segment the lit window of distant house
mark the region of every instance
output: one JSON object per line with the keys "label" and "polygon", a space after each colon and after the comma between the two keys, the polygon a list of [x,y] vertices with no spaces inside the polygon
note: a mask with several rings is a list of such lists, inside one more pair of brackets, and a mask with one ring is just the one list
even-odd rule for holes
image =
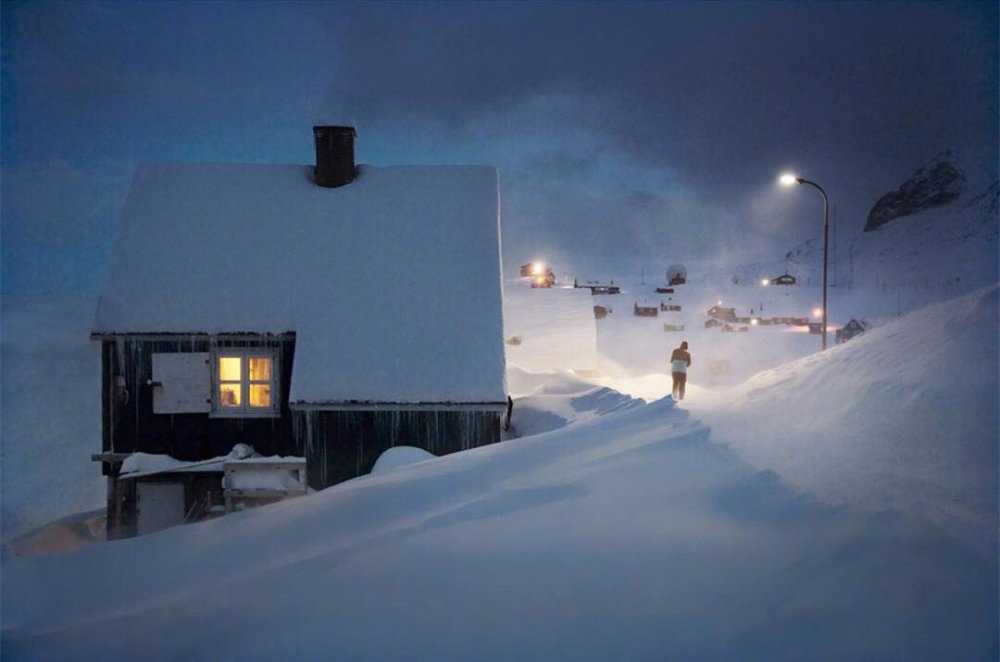
{"label": "lit window of distant house", "polygon": [[262,353],[258,351],[238,351],[219,349],[216,358],[216,375],[215,410],[217,414],[242,415],[270,415],[277,412],[277,381],[276,356],[272,353]]}

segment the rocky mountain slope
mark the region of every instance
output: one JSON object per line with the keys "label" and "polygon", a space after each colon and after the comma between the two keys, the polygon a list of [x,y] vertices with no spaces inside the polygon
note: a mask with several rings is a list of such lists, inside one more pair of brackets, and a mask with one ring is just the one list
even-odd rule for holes
{"label": "rocky mountain slope", "polygon": [[966,180],[965,174],[950,150],[946,150],[919,169],[896,190],[885,194],[880,198],[869,212],[864,232],[874,231],[888,222],[925,210],[944,205],[960,197],[965,190]]}

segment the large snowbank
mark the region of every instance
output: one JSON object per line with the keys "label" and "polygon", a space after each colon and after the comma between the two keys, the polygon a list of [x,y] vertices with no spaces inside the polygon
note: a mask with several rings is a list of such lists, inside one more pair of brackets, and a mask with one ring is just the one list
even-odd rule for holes
{"label": "large snowbank", "polygon": [[552,288],[532,288],[527,280],[507,281],[504,291],[504,334],[507,342],[506,355],[508,363],[529,370],[574,370],[588,372],[598,370],[597,337],[593,308],[596,302],[588,289],[569,288],[560,286]]}
{"label": "large snowbank", "polygon": [[823,505],[794,491],[773,472],[755,470],[732,451],[711,441],[709,430],[666,399],[598,417],[554,432],[456,454],[381,475],[363,477],[300,499],[55,557],[36,557],[11,563],[3,572],[4,654],[15,659],[168,659],[257,660],[285,658],[375,660],[663,659],[714,660],[982,659],[994,652],[997,624],[994,565],[924,523],[892,512],[869,515]]}
{"label": "large snowbank", "polygon": [[0,339],[0,404],[0,443],[2,447],[2,480],[0,484],[3,541],[66,516],[103,507],[106,502],[106,484],[98,465],[90,461],[90,454],[100,452],[101,429],[100,398],[100,347],[89,341],[88,333],[95,303],[92,299],[57,296],[23,298],[5,296],[0,304],[2,335]]}
{"label": "large snowbank", "polygon": [[891,508],[924,515],[990,558],[997,559],[998,513],[998,462],[1000,390],[998,285],[947,302],[927,307],[871,331],[846,344],[756,376],[736,390],[693,399],[687,404],[711,425],[716,434],[757,466],[772,468],[791,481],[826,500],[876,508]]}

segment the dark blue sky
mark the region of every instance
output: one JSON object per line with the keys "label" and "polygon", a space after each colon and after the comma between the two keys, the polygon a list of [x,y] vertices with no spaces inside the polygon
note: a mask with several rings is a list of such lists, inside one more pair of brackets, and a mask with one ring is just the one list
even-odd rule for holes
{"label": "dark blue sky", "polygon": [[821,201],[807,191],[775,188],[776,174],[790,168],[825,185],[842,232],[861,227],[873,202],[942,150],[954,149],[974,176],[997,177],[998,2],[528,3],[2,2],[2,284],[4,293],[73,288],[96,293],[133,168],[141,161],[312,162],[312,124],[351,121],[359,128],[358,160],[369,163],[489,163],[500,168],[505,258],[511,266],[543,254],[568,267],[609,270],[626,259],[654,268],[729,252],[747,260],[781,256],[788,247],[816,235]]}

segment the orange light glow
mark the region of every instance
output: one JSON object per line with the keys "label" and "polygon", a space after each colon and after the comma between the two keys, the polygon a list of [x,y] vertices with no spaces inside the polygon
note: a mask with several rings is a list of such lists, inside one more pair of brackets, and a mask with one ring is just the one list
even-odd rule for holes
{"label": "orange light glow", "polygon": [[258,384],[250,384],[249,403],[251,407],[271,407],[270,385]]}
{"label": "orange light glow", "polygon": [[219,377],[220,381],[240,381],[242,377],[242,358],[238,357],[219,357]]}

